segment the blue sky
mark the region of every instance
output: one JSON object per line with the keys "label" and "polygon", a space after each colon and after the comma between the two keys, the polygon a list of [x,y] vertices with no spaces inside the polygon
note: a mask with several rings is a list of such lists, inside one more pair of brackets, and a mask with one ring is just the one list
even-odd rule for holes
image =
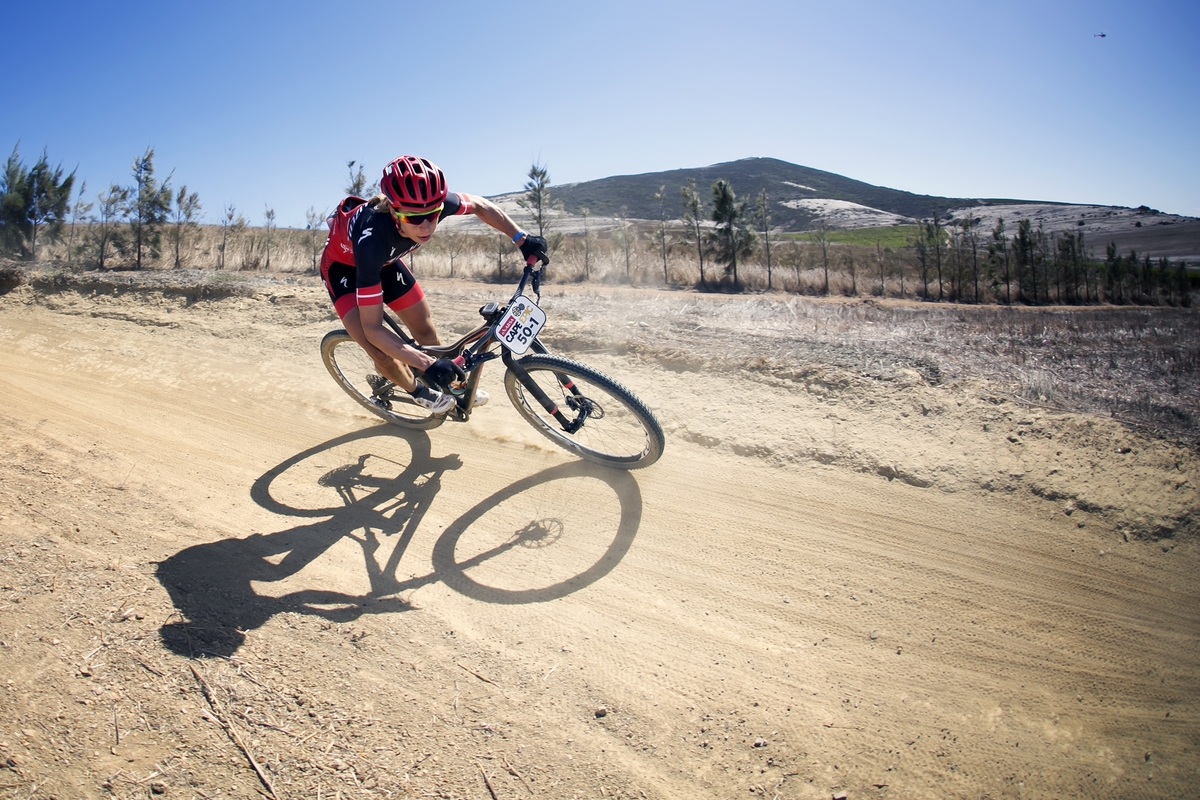
{"label": "blue sky", "polygon": [[0,146],[32,163],[45,147],[50,158],[87,181],[89,197],[112,183],[129,185],[131,161],[152,145],[158,174],[199,193],[209,223],[231,204],[256,225],[270,206],[283,226],[304,227],[306,209],[329,209],[344,192],[348,160],[358,160],[373,179],[389,159],[406,152],[427,156],[445,169],[452,188],[484,196],[519,190],[533,161],[545,163],[555,184],[770,156],[880,185],[926,194],[1017,198],[1137,206],[1200,217],[1200,4],[1197,0],[929,2],[762,0],[670,2],[611,0],[603,2],[416,3],[254,2],[66,2],[7,4],[3,13],[5,96],[0,115]]}

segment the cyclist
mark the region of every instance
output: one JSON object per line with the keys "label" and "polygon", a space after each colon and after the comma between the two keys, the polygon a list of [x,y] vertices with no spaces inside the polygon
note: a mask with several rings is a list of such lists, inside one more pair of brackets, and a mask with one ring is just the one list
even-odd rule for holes
{"label": "cyclist", "polygon": [[[440,220],[450,216],[471,214],[511,239],[528,261],[535,258],[548,265],[546,239],[524,233],[504,211],[483,197],[448,191],[444,173],[427,159],[405,154],[389,163],[383,171],[379,193],[368,201],[348,196],[329,219],[330,233],[322,253],[321,274],[337,312],[350,336],[369,354],[381,375],[411,394],[415,403],[435,413],[445,413],[456,401],[446,389],[451,382],[465,378],[463,370],[450,359],[437,359],[407,344],[383,323],[383,304],[394,310],[415,340],[422,345],[440,344],[427,299],[402,257],[430,241]],[[416,381],[410,367],[423,371],[425,382]],[[487,401],[486,393],[478,392],[475,406]]]}

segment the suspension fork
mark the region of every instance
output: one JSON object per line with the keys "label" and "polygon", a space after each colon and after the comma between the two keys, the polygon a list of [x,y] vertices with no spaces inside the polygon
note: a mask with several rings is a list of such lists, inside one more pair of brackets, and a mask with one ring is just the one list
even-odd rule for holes
{"label": "suspension fork", "polygon": [[[555,373],[557,378],[562,386],[576,396],[581,396],[581,394],[575,385],[568,376],[559,373]],[[549,350],[541,342],[536,336],[531,344],[531,348],[535,353],[542,354],[549,354]]]}
{"label": "suspension fork", "polygon": [[[540,388],[508,350],[503,349],[502,359],[507,368],[512,371],[518,380],[548,414],[552,415],[559,423],[563,430],[568,433],[574,433],[581,427],[586,417],[586,412],[581,413],[575,420],[568,419],[562,412],[554,401]],[[567,377],[563,375],[557,375],[559,381],[574,393],[579,394]],[[549,352],[535,338],[532,349],[543,354]]]}

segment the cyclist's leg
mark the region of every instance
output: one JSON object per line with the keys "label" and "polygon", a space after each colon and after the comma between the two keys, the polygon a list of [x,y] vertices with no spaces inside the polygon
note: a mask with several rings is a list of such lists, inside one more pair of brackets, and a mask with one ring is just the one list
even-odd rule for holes
{"label": "cyclist's leg", "polygon": [[411,371],[408,366],[391,357],[368,342],[359,319],[359,307],[353,306],[342,318],[343,325],[350,336],[371,358],[380,374],[406,391],[411,393],[416,387],[416,383]]}
{"label": "cyclist's leg", "polygon": [[441,344],[437,331],[433,323],[431,309],[422,289],[403,261],[398,261],[393,265],[395,269],[385,269],[381,274],[385,304],[399,316],[401,321],[415,341],[422,345],[437,345]]}
{"label": "cyclist's leg", "polygon": [[410,393],[416,386],[412,373],[406,365],[392,358],[368,342],[360,321],[356,295],[356,271],[354,267],[343,263],[335,262],[323,270],[322,277],[338,314],[351,338],[370,356],[380,374]]}
{"label": "cyclist's leg", "polygon": [[426,298],[423,297],[416,303],[396,311],[402,322],[416,341],[423,345],[441,345],[440,339],[432,320],[431,308]]}

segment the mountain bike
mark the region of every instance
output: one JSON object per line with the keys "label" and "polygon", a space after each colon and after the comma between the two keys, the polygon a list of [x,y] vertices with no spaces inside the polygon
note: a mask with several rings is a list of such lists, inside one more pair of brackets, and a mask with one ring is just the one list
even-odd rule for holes
{"label": "mountain bike", "polygon": [[[666,444],[662,427],[650,409],[627,388],[598,370],[567,358],[551,354],[539,337],[548,319],[540,304],[540,265],[526,265],[518,286],[506,305],[490,302],[478,309],[484,322],[452,345],[419,346],[385,307],[384,322],[408,344],[436,358],[452,358],[467,374],[466,379],[449,387],[457,402],[449,411],[436,415],[415,403],[410,394],[380,375],[372,360],[343,328],[328,332],[321,342],[322,360],[335,381],[364,408],[392,424],[412,429],[433,430],[448,419],[464,423],[470,418],[484,364],[499,358],[505,367],[504,384],[507,396],[522,417],[551,441],[585,460],[610,467],[635,470],[657,462]],[[413,368],[414,376],[423,381],[423,373]]]}

